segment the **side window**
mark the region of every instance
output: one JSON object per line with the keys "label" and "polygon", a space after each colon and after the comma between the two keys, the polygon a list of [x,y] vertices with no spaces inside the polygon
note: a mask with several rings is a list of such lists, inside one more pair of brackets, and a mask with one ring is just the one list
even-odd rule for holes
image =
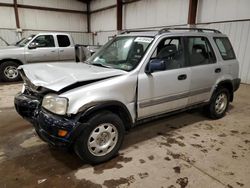
{"label": "side window", "polygon": [[190,67],[191,66],[203,65],[208,64],[215,63],[216,61],[215,55],[209,42],[207,38],[203,37],[188,37],[187,40],[188,54]]}
{"label": "side window", "polygon": [[175,69],[183,67],[185,62],[184,59],[183,47],[181,38],[179,37],[175,37],[173,38],[166,38],[161,40],[157,46],[151,58],[152,59],[156,59],[164,61],[165,67],[166,70]]}
{"label": "side window", "polygon": [[70,41],[68,36],[66,35],[57,35],[57,38],[59,47],[66,47],[70,46]]}
{"label": "side window", "polygon": [[214,38],[214,40],[216,44],[223,59],[224,60],[229,60],[237,58],[235,56],[235,55],[234,51],[230,42],[228,38],[226,37],[218,37]]}
{"label": "side window", "polygon": [[37,48],[50,47],[55,47],[54,39],[52,35],[41,35],[37,37],[31,42],[36,43]]}

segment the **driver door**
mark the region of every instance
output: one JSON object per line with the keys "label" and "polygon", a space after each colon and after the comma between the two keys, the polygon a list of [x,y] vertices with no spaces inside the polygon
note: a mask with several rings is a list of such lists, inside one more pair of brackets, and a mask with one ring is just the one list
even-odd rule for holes
{"label": "driver door", "polygon": [[39,62],[43,62],[58,61],[58,48],[56,48],[55,43],[54,36],[52,35],[39,35],[30,42],[29,45],[31,44],[35,45],[35,47],[31,48],[29,48],[29,46],[25,49],[25,57],[27,62],[30,63]]}
{"label": "driver door", "polygon": [[151,60],[156,59],[163,60],[166,65],[164,70],[157,71],[149,74],[145,72],[145,67],[141,70],[138,76],[138,101],[137,105],[138,113],[138,119],[141,119],[156,115],[159,115],[168,112],[180,109],[186,107],[188,102],[188,94],[190,85],[191,71],[189,67],[186,67],[186,64],[184,56],[184,45],[182,37],[167,38],[165,37],[157,44],[151,57]]}

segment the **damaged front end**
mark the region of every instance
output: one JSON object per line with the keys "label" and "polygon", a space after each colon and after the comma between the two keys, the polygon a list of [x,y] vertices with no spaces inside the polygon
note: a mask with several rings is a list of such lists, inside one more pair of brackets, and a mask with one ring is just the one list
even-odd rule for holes
{"label": "damaged front end", "polygon": [[84,126],[84,124],[79,123],[79,119],[78,115],[70,117],[65,115],[64,116],[55,114],[52,113],[42,107],[42,102],[43,98],[49,91],[43,88],[38,91],[33,89],[39,89],[32,87],[27,78],[23,78],[25,82],[23,91],[17,94],[14,101],[16,110],[22,117],[30,122],[34,127],[37,133],[42,140],[49,143],[49,144],[54,146],[66,148],[70,147],[70,146],[81,131]]}

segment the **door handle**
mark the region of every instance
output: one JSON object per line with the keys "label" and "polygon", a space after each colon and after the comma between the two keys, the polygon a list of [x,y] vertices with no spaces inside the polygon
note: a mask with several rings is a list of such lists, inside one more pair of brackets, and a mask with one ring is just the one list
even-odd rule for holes
{"label": "door handle", "polygon": [[55,52],[55,50],[50,51],[53,52]]}
{"label": "door handle", "polygon": [[215,71],[215,73],[220,73],[221,72],[221,68],[216,68]]}
{"label": "door handle", "polygon": [[64,50],[60,50],[60,52],[64,52]]}
{"label": "door handle", "polygon": [[186,74],[183,74],[178,76],[178,80],[184,80],[188,77],[187,76]]}

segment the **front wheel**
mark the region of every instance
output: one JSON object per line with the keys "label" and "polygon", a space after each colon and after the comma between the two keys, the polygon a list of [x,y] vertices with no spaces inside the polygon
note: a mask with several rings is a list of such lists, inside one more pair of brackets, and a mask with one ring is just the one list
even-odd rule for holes
{"label": "front wheel", "polygon": [[214,93],[211,99],[210,103],[207,107],[208,114],[210,118],[214,119],[218,119],[224,117],[228,108],[229,104],[229,100],[230,96],[228,89],[224,88],[218,88]]}
{"label": "front wheel", "polygon": [[83,160],[88,162],[94,164],[100,163],[108,160],[115,156],[118,152],[121,146],[123,140],[124,134],[124,126],[122,121],[119,116],[110,112],[104,112],[94,115],[88,122],[89,126],[87,126],[77,140],[75,144],[75,151],[78,156]]}
{"label": "front wheel", "polygon": [[17,69],[19,65],[19,64],[13,61],[7,61],[0,64],[0,80],[7,82],[12,82],[21,80],[21,78],[19,74]]}

